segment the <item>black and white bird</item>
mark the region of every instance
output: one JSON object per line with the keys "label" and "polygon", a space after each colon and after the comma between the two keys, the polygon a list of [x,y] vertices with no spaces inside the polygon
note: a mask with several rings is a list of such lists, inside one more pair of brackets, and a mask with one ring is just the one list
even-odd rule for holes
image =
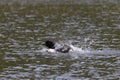
{"label": "black and white bird", "polygon": [[50,40],[46,41],[45,41],[44,45],[48,48],[47,51],[53,53],[57,52],[64,53],[68,53],[71,49],[71,47],[70,46],[65,44],[63,45],[59,45],[52,41],[48,41]]}

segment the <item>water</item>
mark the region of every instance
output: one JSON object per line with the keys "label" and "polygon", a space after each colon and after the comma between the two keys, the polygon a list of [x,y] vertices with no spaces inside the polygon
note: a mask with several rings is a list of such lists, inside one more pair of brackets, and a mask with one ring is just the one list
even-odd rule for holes
{"label": "water", "polygon": [[[27,4],[21,5],[20,3],[10,4],[1,4],[0,7],[0,80],[17,80],[15,79],[22,80],[63,80],[120,80],[120,8],[119,4],[115,3],[99,3],[101,4],[95,3],[91,4],[86,3],[82,4],[59,4],[61,5],[55,4]],[[44,46],[41,45],[46,40],[52,40],[56,42],[60,42],[71,43],[71,47],[72,45],[76,51],[66,54],[51,54],[44,51]]]}

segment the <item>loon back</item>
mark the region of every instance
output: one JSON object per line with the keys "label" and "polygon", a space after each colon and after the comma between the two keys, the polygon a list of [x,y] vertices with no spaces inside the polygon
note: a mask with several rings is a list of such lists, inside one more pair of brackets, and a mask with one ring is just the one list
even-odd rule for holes
{"label": "loon back", "polygon": [[56,49],[58,52],[67,53],[69,52],[71,48],[68,46],[66,45],[58,49]]}

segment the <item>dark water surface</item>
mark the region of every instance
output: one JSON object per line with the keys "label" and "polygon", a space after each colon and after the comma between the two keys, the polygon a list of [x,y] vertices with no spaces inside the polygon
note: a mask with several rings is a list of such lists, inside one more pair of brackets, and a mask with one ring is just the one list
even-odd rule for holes
{"label": "dark water surface", "polygon": [[[15,79],[22,80],[63,80],[120,80],[120,5],[118,4],[106,3],[108,4],[63,4],[57,5],[59,4],[40,4],[34,5],[30,4],[22,5],[17,3],[13,4],[1,4],[0,7],[0,80],[17,80]],[[43,47],[41,44],[46,40],[52,40],[57,42],[62,41],[69,42],[83,50],[84,54],[80,52],[76,54],[76,52],[72,53],[72,56],[68,55],[59,55],[54,56],[48,53],[43,51]]]}

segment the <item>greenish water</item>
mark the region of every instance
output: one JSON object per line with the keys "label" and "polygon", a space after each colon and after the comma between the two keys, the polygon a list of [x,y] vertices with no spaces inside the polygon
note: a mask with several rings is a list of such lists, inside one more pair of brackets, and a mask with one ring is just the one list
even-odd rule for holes
{"label": "greenish water", "polygon": [[[55,4],[41,4],[33,5],[31,4],[21,5],[17,3],[15,4],[1,4],[0,7],[0,80],[42,80],[40,79],[47,80],[103,80],[120,80],[120,5],[111,3],[107,4],[59,4],[61,5]],[[70,55],[53,55],[46,52],[42,51],[44,47],[41,44],[46,40],[52,40],[56,42],[63,41],[67,42],[71,42],[73,45],[78,47],[84,51],[84,54],[80,54],[83,52],[75,52]]]}

